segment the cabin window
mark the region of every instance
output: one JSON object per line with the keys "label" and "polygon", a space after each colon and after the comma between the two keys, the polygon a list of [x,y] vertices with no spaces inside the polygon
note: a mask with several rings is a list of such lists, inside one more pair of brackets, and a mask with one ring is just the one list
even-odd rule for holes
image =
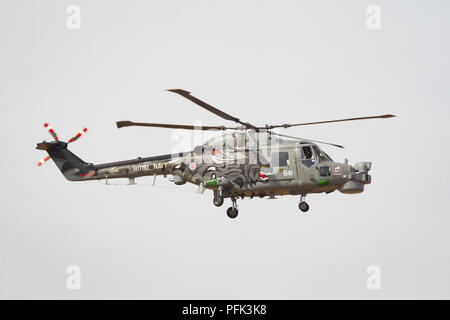
{"label": "cabin window", "polygon": [[306,166],[306,167],[310,167],[314,165],[315,163],[315,161],[313,153],[311,146],[304,146],[300,148],[301,152],[301,160],[302,164]]}
{"label": "cabin window", "polygon": [[289,166],[289,153],[287,152],[276,152],[271,154],[271,160],[272,166],[277,167],[282,167]]}

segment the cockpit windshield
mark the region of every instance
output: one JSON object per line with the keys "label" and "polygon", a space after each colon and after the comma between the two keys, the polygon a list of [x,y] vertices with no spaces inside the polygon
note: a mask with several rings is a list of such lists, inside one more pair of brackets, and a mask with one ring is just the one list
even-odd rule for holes
{"label": "cockpit windshield", "polygon": [[320,164],[320,162],[328,161],[332,161],[332,159],[323,151],[316,145],[313,145],[314,152],[316,153],[317,158]]}
{"label": "cockpit windshield", "polygon": [[312,167],[316,162],[317,161],[319,163],[327,161],[332,161],[332,159],[323,151],[317,146],[317,145],[314,144],[310,145],[302,145],[299,150],[300,152],[300,158],[302,163],[307,167]]}

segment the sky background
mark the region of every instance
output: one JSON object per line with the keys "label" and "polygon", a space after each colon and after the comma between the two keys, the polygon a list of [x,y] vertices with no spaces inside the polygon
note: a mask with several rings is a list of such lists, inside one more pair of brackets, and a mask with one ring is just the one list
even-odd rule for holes
{"label": "sky background", "polygon": [[[0,298],[62,299],[101,298],[176,299],[339,299],[450,298],[450,234],[449,181],[450,47],[449,1],[161,1],[0,1],[0,136],[2,179],[0,198]],[[86,126],[90,133],[69,147],[85,161],[97,163],[170,153],[174,144],[171,130],[154,128],[115,128],[116,120],[216,125],[231,124],[165,89],[181,88],[231,114],[257,125],[302,122],[393,113],[397,118],[293,128],[282,133],[342,144],[347,148],[323,147],[337,161],[372,161],[372,182],[361,195],[345,195],[340,193],[308,195],[310,210],[306,215],[297,210],[298,197],[288,196],[275,200],[259,199],[239,201],[239,218],[232,220],[225,215],[229,200],[220,209],[212,205],[212,193],[197,194],[193,186],[173,187],[160,176],[157,187],[150,186],[151,179],[137,179],[138,186],[108,186],[98,182],[73,183],[65,180],[52,161],[39,169],[35,163],[46,154],[34,149],[37,142],[51,138],[41,125],[48,121],[64,141]],[[66,8],[73,3],[81,8],[81,30],[68,30]],[[73,264],[81,267],[81,290],[68,290],[66,268]],[[366,284],[369,265],[379,265],[381,272],[381,290],[369,290]],[[381,10],[381,30],[367,29],[368,6],[377,4]]]}

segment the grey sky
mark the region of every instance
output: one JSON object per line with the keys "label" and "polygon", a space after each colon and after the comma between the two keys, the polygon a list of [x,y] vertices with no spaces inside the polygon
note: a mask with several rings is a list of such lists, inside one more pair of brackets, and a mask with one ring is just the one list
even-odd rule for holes
{"label": "grey sky", "polygon": [[[448,158],[450,84],[449,1],[442,1],[16,1],[1,0],[0,5],[0,93],[2,169],[0,228],[0,298],[275,298],[351,298],[374,299],[407,298],[450,298],[449,171],[445,163]],[[399,115],[393,119],[324,125],[290,129],[287,134],[344,144],[345,150],[323,147],[335,160],[372,161],[373,183],[360,195],[324,194],[307,196],[311,211],[302,215],[297,208],[298,197],[239,201],[240,215],[236,220],[227,219],[224,208],[213,207],[211,193],[197,194],[192,186],[172,187],[161,179],[157,181],[166,187],[136,186],[106,186],[99,182],[69,183],[50,161],[40,169],[35,163],[45,155],[35,149],[35,143],[50,138],[41,125],[48,120],[61,138],[68,139],[86,124],[90,132],[69,148],[84,160],[96,163],[169,153],[172,147],[171,129],[115,128],[116,120],[218,125],[228,123],[164,89],[181,88],[239,118],[257,124],[311,121],[389,113]],[[82,271],[82,290],[71,291],[66,288],[66,267],[79,264]],[[383,278],[381,291],[366,289],[366,267],[378,264]],[[73,3],[81,7],[81,30],[66,29],[66,8]],[[381,30],[368,30],[366,8],[374,3],[381,8]]]}

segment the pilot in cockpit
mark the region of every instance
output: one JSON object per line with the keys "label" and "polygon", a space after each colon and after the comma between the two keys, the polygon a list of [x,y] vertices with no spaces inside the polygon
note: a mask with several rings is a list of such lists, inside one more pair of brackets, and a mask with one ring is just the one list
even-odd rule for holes
{"label": "pilot in cockpit", "polygon": [[302,162],[305,166],[309,167],[313,166],[315,162],[314,159],[312,150],[311,146],[305,146],[301,148],[302,150]]}

